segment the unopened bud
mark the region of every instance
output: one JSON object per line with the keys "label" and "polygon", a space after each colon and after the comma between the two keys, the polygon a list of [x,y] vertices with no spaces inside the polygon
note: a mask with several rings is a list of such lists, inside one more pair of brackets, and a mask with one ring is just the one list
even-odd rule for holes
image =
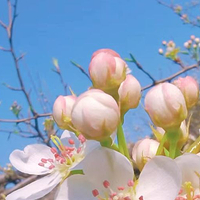
{"label": "unopened bud", "polygon": [[152,88],[147,94],[145,98],[145,109],[149,115],[155,126],[161,127],[166,130],[168,129],[179,128],[181,123],[187,116],[187,110],[185,100],[183,95],[179,89],[175,86],[173,84],[167,83],[162,83]]}
{"label": "unopened bud", "polygon": [[53,117],[58,126],[62,129],[73,130],[73,126],[71,122],[71,112],[74,104],[76,100],[76,97],[73,95],[66,96],[62,96],[60,95],[56,100],[54,103],[53,108]]}
{"label": "unopened bud", "polygon": [[126,79],[121,84],[118,91],[121,113],[126,113],[129,109],[137,107],[139,103],[141,95],[141,86],[137,79],[133,76],[131,75],[127,75]]}
{"label": "unopened bud", "polygon": [[[100,53],[94,53],[91,60],[89,68],[89,73],[93,83],[94,88],[100,89],[108,93],[118,89],[120,84],[125,80],[126,76],[127,64],[118,56],[113,56],[116,54],[112,53],[112,55],[109,51],[114,52],[110,50],[108,51],[103,51],[99,50]],[[118,55],[116,52],[115,53]]]}
{"label": "unopened bud", "polygon": [[152,139],[146,138],[147,139],[140,140],[136,142],[132,150],[132,158],[134,162],[137,166],[140,171],[142,170],[144,166],[149,160],[155,156],[159,145],[159,142],[156,141]]}
{"label": "unopened bud", "polygon": [[199,86],[197,82],[194,78],[190,76],[187,76],[184,78],[181,77],[174,81],[173,84],[177,86],[181,91],[184,97],[186,102],[187,108],[191,108],[192,107],[198,102],[199,94]]}
{"label": "unopened bud", "polygon": [[159,54],[163,54],[163,49],[159,48],[161,49],[158,50]]}
{"label": "unopened bud", "polygon": [[119,108],[116,102],[113,97],[107,94],[100,90],[96,89],[92,89],[88,91],[79,96],[73,108],[72,113],[72,122],[76,129],[81,132],[83,136],[87,139],[99,140],[99,141],[103,140],[107,138],[116,130],[118,125],[120,121],[120,113]]}

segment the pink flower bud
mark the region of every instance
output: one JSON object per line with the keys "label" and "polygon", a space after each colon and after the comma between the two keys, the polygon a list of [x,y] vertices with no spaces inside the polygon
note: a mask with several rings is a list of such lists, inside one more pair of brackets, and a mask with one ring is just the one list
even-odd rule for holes
{"label": "pink flower bud", "polygon": [[145,98],[145,109],[149,115],[155,126],[161,127],[164,129],[179,128],[181,123],[187,116],[187,110],[185,100],[183,95],[179,89],[175,86],[173,84],[167,83],[162,83],[152,88],[147,94]]}
{"label": "pink flower bud", "polygon": [[117,57],[121,58],[119,54],[111,49],[100,49],[95,52],[93,54],[91,59],[92,59],[98,54],[104,52],[102,53],[107,53],[115,57]]}
{"label": "pink flower bud", "polygon": [[159,54],[163,54],[163,49],[161,48],[158,50]]}
{"label": "pink flower bud", "polygon": [[93,83],[94,88],[102,89],[104,91],[108,92],[119,87],[119,86],[126,76],[127,64],[118,56],[114,54],[116,53],[111,53],[109,52],[113,50],[102,51],[104,50],[100,50],[93,54],[93,57],[89,66],[89,73]]}
{"label": "pink flower bud", "polygon": [[53,117],[59,127],[62,129],[72,130],[73,124],[72,126],[71,119],[71,112],[74,104],[76,100],[76,97],[72,95],[66,96],[62,96],[60,95],[55,101],[53,107]]}
{"label": "pink flower bud", "polygon": [[190,36],[191,40],[195,40],[195,36],[193,35]]}
{"label": "pink flower bud", "polygon": [[146,138],[147,139],[143,139],[136,142],[132,150],[132,158],[134,162],[137,166],[140,171],[142,170],[144,166],[149,160],[155,156],[159,145],[159,142],[156,141],[152,139]]}
{"label": "pink flower bud", "polygon": [[179,78],[173,82],[181,91],[185,98],[186,104],[188,109],[192,107],[198,102],[199,96],[199,86],[196,80],[190,76],[186,76],[185,78]]}
{"label": "pink flower bud", "polygon": [[121,84],[118,91],[119,96],[120,108],[123,113],[127,112],[128,110],[132,108],[136,108],[138,105],[140,100],[141,94],[141,86],[137,79],[133,76],[129,74],[126,78]]}
{"label": "pink flower bud", "polygon": [[79,96],[73,108],[72,113],[72,122],[76,129],[82,133],[87,139],[92,139],[101,141],[108,137],[116,130],[118,125],[120,121],[120,115],[119,108],[115,100],[109,95],[100,90],[96,89],[92,89],[88,91]]}

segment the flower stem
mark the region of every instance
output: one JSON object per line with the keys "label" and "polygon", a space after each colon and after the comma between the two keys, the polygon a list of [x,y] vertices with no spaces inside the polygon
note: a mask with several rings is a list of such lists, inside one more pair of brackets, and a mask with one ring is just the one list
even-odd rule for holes
{"label": "flower stem", "polygon": [[180,129],[176,130],[168,131],[166,132],[167,136],[167,140],[168,140],[170,145],[169,148],[169,157],[173,159],[176,157],[176,154],[178,151],[177,147],[178,141],[180,137]]}
{"label": "flower stem", "polygon": [[106,147],[114,150],[120,152],[120,151],[117,145],[113,143],[112,138],[111,137],[107,138],[107,139],[100,142],[100,143],[102,147]]}
{"label": "flower stem", "polygon": [[124,134],[122,126],[122,124],[120,123],[117,130],[117,137],[119,149],[120,152],[124,155],[130,160],[130,157],[129,152],[127,146],[127,145]]}
{"label": "flower stem", "polygon": [[165,133],[163,137],[157,150],[156,155],[162,155],[164,145],[167,140],[167,134]]}

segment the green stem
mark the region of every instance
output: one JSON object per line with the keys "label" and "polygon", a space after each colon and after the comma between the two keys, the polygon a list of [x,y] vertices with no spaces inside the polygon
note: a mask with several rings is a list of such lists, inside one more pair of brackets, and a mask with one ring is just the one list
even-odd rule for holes
{"label": "green stem", "polygon": [[117,145],[113,143],[112,138],[110,137],[105,140],[103,141],[100,141],[100,143],[102,147],[106,147],[114,150],[120,152],[120,151]]}
{"label": "green stem", "polygon": [[167,139],[167,134],[165,133],[163,137],[157,150],[156,155],[162,155],[164,145]]}
{"label": "green stem", "polygon": [[117,130],[117,139],[118,141],[119,151],[124,155],[130,160],[131,160],[130,157],[129,152],[127,146],[127,145],[124,134],[122,126],[122,124],[120,123]]}
{"label": "green stem", "polygon": [[166,133],[167,135],[167,140],[168,140],[170,145],[169,148],[169,157],[173,159],[176,157],[176,152],[178,152],[177,146],[180,136],[180,129],[176,130],[170,131]]}
{"label": "green stem", "polygon": [[192,153],[196,154],[197,153],[200,151],[200,135],[195,141],[194,143],[189,146],[189,148],[184,152]]}

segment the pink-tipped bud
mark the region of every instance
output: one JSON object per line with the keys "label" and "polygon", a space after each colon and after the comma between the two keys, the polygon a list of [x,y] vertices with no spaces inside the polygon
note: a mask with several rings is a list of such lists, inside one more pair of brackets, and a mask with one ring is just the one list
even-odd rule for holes
{"label": "pink-tipped bud", "polygon": [[62,129],[73,130],[72,128],[73,126],[71,122],[71,112],[74,104],[76,100],[76,97],[72,95],[66,96],[62,96],[60,95],[55,101],[53,107],[53,117],[58,126]]}
{"label": "pink-tipped bud", "polygon": [[111,49],[100,49],[96,51],[93,53],[91,60],[92,59],[98,54],[104,52],[102,53],[107,53],[115,57],[117,57],[121,58],[119,54],[113,50]]}
{"label": "pink-tipped bud", "polygon": [[94,88],[100,89],[108,93],[112,92],[113,88],[114,90],[118,89],[118,88],[121,83],[126,77],[127,64],[118,56],[113,53],[110,53],[111,50],[107,51],[100,50],[93,54],[93,56],[89,66],[89,73],[93,83]]}
{"label": "pink-tipped bud", "polygon": [[152,88],[147,94],[145,98],[145,109],[149,115],[155,126],[161,127],[166,130],[168,129],[179,128],[181,123],[187,116],[187,110],[185,100],[183,95],[179,89],[175,86],[173,84],[167,83],[162,83]]}
{"label": "pink-tipped bud", "polygon": [[162,56],[163,52],[163,49],[160,48],[158,51],[160,55],[161,54]]}
{"label": "pink-tipped bud", "polygon": [[159,145],[159,142],[156,141],[152,139],[146,138],[147,139],[143,139],[136,142],[132,150],[132,158],[134,162],[137,166],[140,171],[142,170],[144,166],[149,160],[155,156]]}
{"label": "pink-tipped bud", "polygon": [[133,76],[129,74],[126,78],[121,84],[118,91],[121,113],[126,113],[129,109],[134,108],[135,108],[138,106],[141,96],[141,86],[137,79]]}
{"label": "pink-tipped bud", "polygon": [[190,36],[191,40],[195,40],[195,36],[193,35]]}
{"label": "pink-tipped bud", "polygon": [[98,140],[100,141],[105,139],[109,137],[116,129],[119,123],[120,119],[120,115],[119,108],[115,100],[109,95],[100,90],[96,89],[92,89],[88,91],[79,96],[73,108],[72,113],[72,122],[76,129],[80,131],[85,138],[88,139]]}
{"label": "pink-tipped bud", "polygon": [[192,107],[198,102],[199,96],[199,86],[197,82],[194,78],[190,76],[186,76],[185,78],[179,78],[173,82],[174,84],[175,85],[180,89],[182,93],[185,98],[186,104],[188,109]]}

